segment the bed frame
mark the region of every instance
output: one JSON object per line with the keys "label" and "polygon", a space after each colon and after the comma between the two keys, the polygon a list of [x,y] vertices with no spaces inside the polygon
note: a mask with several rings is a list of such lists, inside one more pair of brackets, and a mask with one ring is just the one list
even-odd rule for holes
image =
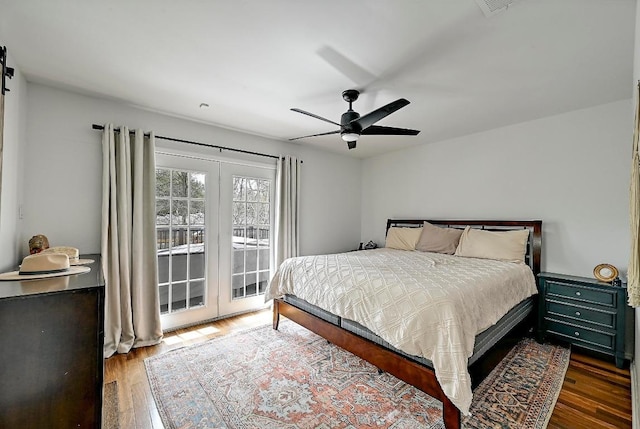
{"label": "bed frame", "polygon": [[[461,429],[461,413],[444,393],[432,369],[320,318],[286,302],[282,299],[274,299],[273,314],[273,329],[278,329],[280,314],[317,334],[334,344],[369,362],[380,370],[387,372],[443,402],[443,418],[445,429]],[[388,219],[387,224],[387,232],[390,227],[420,227],[426,221],[432,224],[455,228],[469,227],[492,231],[501,231],[521,229],[530,229],[525,260],[536,276],[540,273],[542,221],[447,220],[403,219]]]}

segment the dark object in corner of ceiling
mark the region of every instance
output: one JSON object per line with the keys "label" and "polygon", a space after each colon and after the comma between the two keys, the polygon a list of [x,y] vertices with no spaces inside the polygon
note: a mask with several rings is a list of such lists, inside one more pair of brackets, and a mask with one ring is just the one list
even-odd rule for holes
{"label": "dark object in corner of ceiling", "polygon": [[0,46],[0,69],[2,70],[1,89],[1,93],[4,95],[7,91],[11,91],[6,87],[6,77],[12,79],[14,75],[14,68],[10,67],[6,67],[7,55],[7,50],[5,46]]}

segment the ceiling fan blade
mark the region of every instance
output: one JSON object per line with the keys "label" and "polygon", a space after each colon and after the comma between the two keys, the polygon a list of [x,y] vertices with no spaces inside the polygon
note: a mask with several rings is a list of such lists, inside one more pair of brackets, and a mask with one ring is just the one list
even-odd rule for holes
{"label": "ceiling fan blade", "polygon": [[355,120],[351,121],[352,124],[356,123],[360,125],[363,130],[369,127],[380,120],[410,103],[407,99],[402,98],[397,100],[379,108]]}
{"label": "ceiling fan blade", "polygon": [[300,109],[295,108],[291,108],[292,111],[306,115],[326,122],[336,125],[341,127],[341,124],[335,122],[330,120],[314,114]]}
{"label": "ceiling fan blade", "polygon": [[364,86],[376,80],[376,76],[372,74],[356,63],[331,47],[329,46],[324,46],[317,51],[318,55],[339,72],[343,74],[354,83],[359,86]]}
{"label": "ceiling fan blade", "polygon": [[290,138],[289,141],[291,141],[305,138],[310,137],[321,136],[326,135],[337,134],[341,132],[341,130],[338,130],[334,131],[316,134],[304,136],[294,138]]}
{"label": "ceiling fan blade", "polygon": [[406,135],[415,136],[421,132],[418,130],[400,128],[381,126],[377,126],[373,125],[365,129],[360,133],[363,135]]}

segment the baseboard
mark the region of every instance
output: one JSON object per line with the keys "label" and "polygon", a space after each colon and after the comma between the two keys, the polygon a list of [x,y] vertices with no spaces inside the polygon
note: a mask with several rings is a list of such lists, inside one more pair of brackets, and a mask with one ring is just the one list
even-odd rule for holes
{"label": "baseboard", "polygon": [[199,325],[205,324],[232,317],[254,312],[270,308],[272,306],[272,302],[267,304],[251,309],[234,313],[228,314],[221,316],[187,324],[165,329],[163,329],[163,333],[168,333],[182,329],[188,328]]}
{"label": "baseboard", "polygon": [[631,388],[632,410],[632,429],[640,429],[640,383],[640,374],[638,374],[638,366],[633,361],[630,366]]}

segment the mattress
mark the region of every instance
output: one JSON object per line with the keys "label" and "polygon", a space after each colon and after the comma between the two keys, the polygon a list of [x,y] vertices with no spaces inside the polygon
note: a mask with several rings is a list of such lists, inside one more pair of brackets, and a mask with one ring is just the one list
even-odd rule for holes
{"label": "mattress", "polygon": [[[356,322],[347,319],[343,319],[329,312],[311,304],[293,295],[284,295],[284,301],[320,318],[364,338],[428,367],[433,369],[433,364],[430,360],[420,356],[412,355],[406,353],[394,347],[367,328]],[[488,328],[476,336],[473,354],[469,359],[469,366],[473,364],[510,331],[521,322],[532,312],[534,304],[534,298],[530,297],[522,301],[514,307],[494,325]]]}

